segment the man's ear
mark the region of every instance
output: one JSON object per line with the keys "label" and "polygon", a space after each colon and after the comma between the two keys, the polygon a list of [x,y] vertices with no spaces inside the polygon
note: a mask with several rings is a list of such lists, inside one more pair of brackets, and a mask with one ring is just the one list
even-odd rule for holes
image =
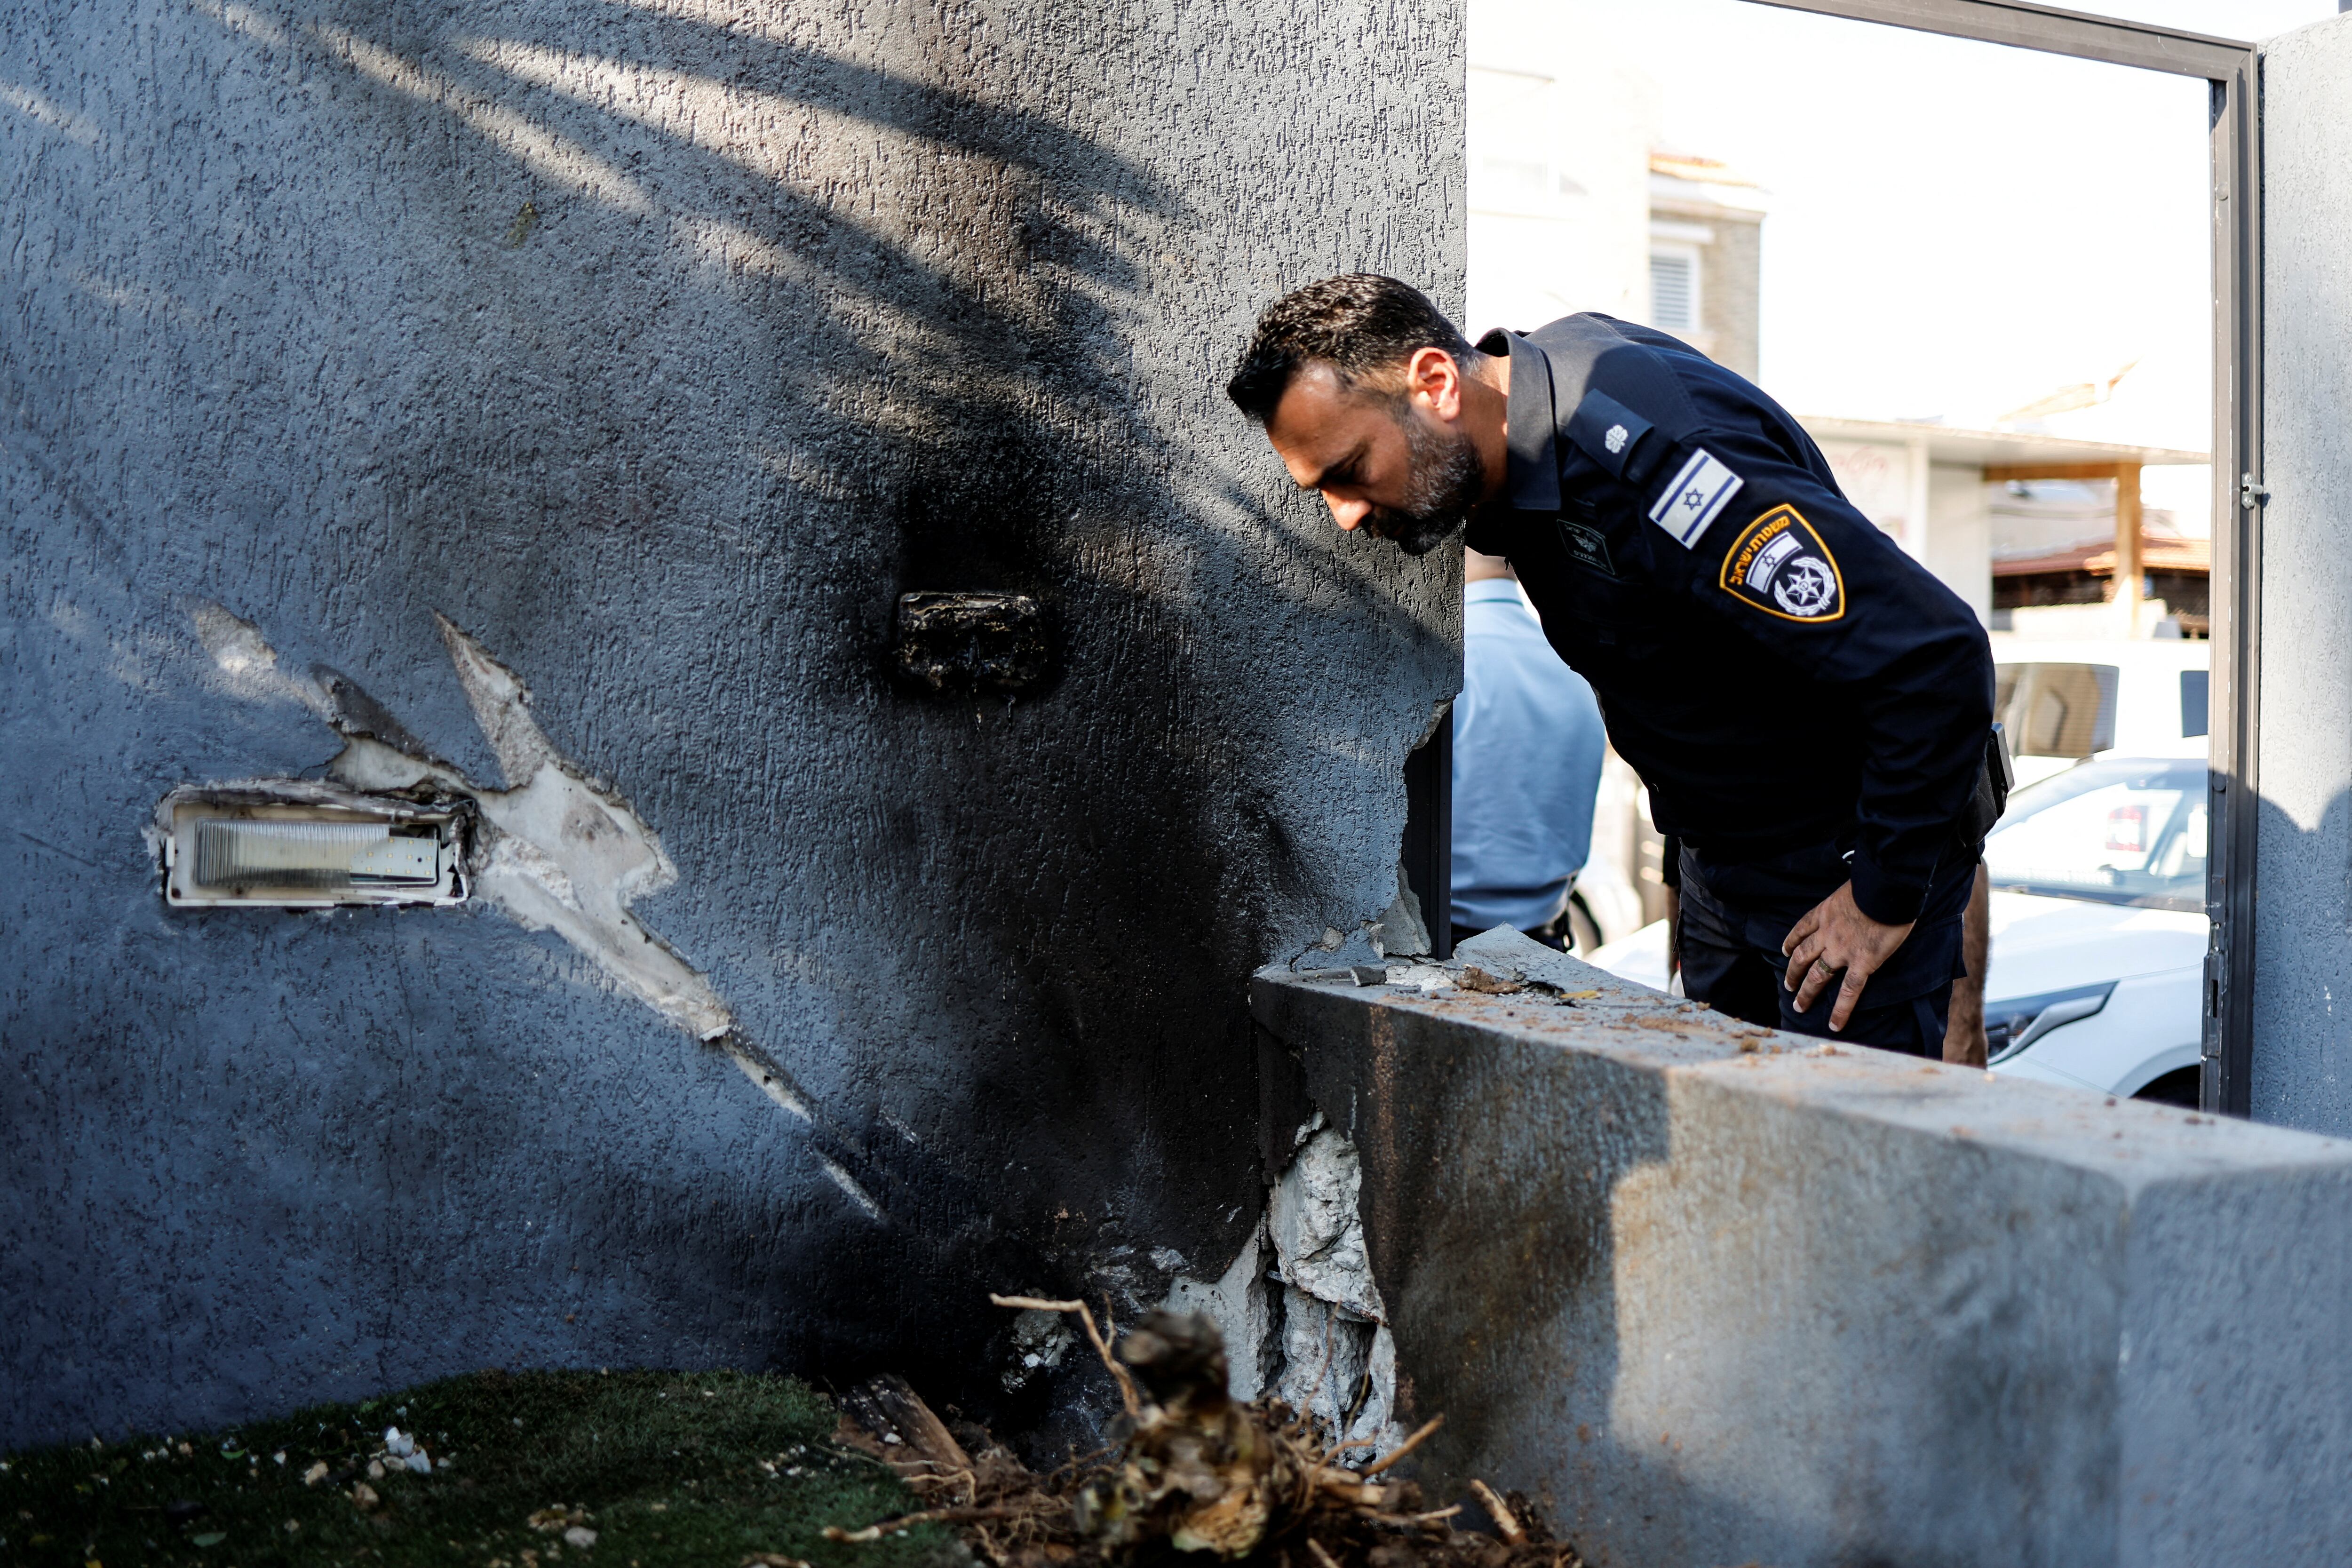
{"label": "man's ear", "polygon": [[1449,423],[1459,417],[1462,411],[1463,372],[1453,354],[1434,346],[1424,346],[1410,355],[1406,366],[1406,390],[1409,395],[1425,404],[1433,416]]}

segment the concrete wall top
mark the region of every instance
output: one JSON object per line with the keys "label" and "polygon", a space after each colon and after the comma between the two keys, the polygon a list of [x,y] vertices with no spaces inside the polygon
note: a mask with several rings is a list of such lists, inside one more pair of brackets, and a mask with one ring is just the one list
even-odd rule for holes
{"label": "concrete wall top", "polygon": [[1255,1016],[1296,1059],[1297,1101],[1272,1105],[1270,1125],[1311,1102],[1352,1138],[1362,1157],[1362,1219],[1416,1418],[1449,1415],[1430,1458],[1448,1479],[1477,1475],[1541,1493],[1591,1561],[2090,1564],[2332,1563],[2352,1537],[2352,1504],[2336,1485],[2352,1453],[2352,1143],[2014,1080],[1755,1028],[1618,982],[1507,931],[1467,942],[1457,959],[1548,980],[1579,999],[1349,987],[1264,970],[1253,985]]}

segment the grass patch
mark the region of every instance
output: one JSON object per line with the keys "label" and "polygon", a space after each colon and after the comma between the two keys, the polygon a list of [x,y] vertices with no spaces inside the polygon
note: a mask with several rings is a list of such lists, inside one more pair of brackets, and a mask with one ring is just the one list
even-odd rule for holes
{"label": "grass patch", "polygon": [[[817,1568],[933,1568],[961,1552],[945,1530],[927,1525],[866,1546],[827,1542],[826,1525],[855,1529],[921,1507],[884,1466],[830,1442],[837,1414],[819,1394],[793,1379],[726,1373],[475,1373],[352,1405],[325,1405],[221,1432],[24,1451],[0,1463],[0,1562],[34,1568],[129,1568],[132,1564],[219,1568],[470,1564],[470,1568],[740,1568],[756,1552],[805,1561]],[[416,1437],[435,1467],[416,1475],[379,1458],[390,1426]],[[573,1526],[596,1533],[591,1546],[565,1541]],[[381,1500],[372,1508],[353,1500],[362,1483]]]}

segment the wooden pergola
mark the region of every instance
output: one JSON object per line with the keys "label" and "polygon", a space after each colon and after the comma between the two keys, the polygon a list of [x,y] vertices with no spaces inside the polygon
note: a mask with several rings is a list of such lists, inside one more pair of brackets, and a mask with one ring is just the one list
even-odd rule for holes
{"label": "wooden pergola", "polygon": [[2136,459],[2109,462],[2032,462],[1988,465],[1981,470],[1987,483],[2028,482],[2037,480],[2113,480],[2116,486],[2115,571],[2116,595],[2129,635],[2138,634],[2144,599],[2145,574],[2142,558],[2142,528],[2141,461]]}

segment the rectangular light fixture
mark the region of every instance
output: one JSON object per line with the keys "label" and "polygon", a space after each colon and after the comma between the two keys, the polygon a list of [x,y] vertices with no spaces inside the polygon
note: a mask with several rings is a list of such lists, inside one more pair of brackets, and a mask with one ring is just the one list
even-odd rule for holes
{"label": "rectangular light fixture", "polygon": [[324,907],[351,904],[457,903],[467,893],[458,814],[393,797],[361,796],[300,781],[288,781],[277,799],[267,784],[221,792],[177,791],[162,810],[166,902],[173,906]]}

